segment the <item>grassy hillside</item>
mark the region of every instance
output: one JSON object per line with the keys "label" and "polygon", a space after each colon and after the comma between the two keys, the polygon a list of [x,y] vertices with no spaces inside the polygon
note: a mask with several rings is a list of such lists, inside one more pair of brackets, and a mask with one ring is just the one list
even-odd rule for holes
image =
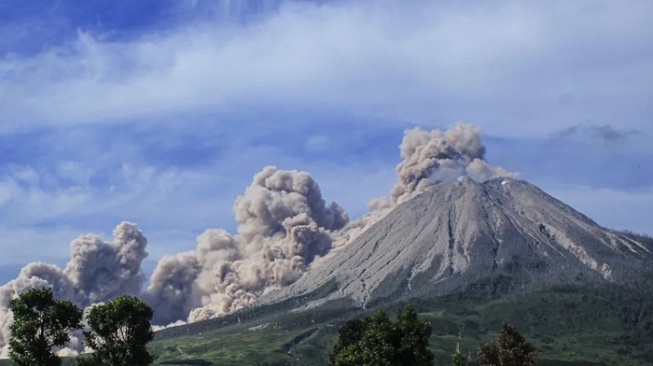
{"label": "grassy hillside", "polygon": [[[492,340],[503,321],[515,324],[537,348],[544,365],[644,365],[653,363],[653,292],[609,286],[597,288],[559,288],[550,290],[489,297],[478,296],[478,292],[440,298],[422,298],[412,302],[418,310],[434,326],[430,344],[440,364],[445,364],[454,347],[459,333],[463,334],[462,349],[474,353],[479,343]],[[347,317],[338,317],[337,310],[325,317],[324,312],[317,311],[300,315],[286,314],[278,318],[272,317],[229,325],[216,330],[207,330],[195,335],[156,340],[151,348],[157,356],[157,364],[184,365],[325,365],[328,353],[334,344],[338,326]],[[391,306],[387,310],[394,313],[403,307],[404,303]]]}

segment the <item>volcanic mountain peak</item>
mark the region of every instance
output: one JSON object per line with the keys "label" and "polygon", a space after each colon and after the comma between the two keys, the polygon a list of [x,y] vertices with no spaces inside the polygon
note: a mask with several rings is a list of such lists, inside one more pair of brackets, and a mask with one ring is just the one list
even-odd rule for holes
{"label": "volcanic mountain peak", "polygon": [[648,239],[605,229],[590,219],[525,181],[501,178],[479,183],[467,177],[451,182],[444,182],[400,205],[343,249],[327,258],[292,285],[267,295],[261,302],[272,302],[309,293],[335,279],[339,289],[313,305],[340,298],[350,298],[363,307],[370,301],[387,297],[414,296],[426,292],[445,293],[457,290],[477,281],[499,274],[509,275],[523,282],[546,284],[566,283],[580,278],[597,281],[622,281],[653,260],[653,243]]}

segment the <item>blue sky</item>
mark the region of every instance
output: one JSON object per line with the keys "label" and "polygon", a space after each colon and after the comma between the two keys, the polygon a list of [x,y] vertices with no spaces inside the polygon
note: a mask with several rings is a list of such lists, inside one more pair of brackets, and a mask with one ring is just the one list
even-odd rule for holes
{"label": "blue sky", "polygon": [[408,0],[350,1],[80,1],[7,0],[0,3],[0,249],[0,281],[12,278],[23,264],[36,260],[65,264],[69,242],[82,233],[98,233],[109,239],[112,228],[124,219],[138,223],[150,240],[148,269],[161,255],[194,248],[195,237],[208,227],[236,230],[230,205],[265,165],[309,171],[319,182],[326,198],[342,204],[354,218],[365,212],[368,199],[388,193],[396,178],[393,167],[399,162],[398,146],[406,127],[449,128],[459,120],[479,126],[483,132],[489,161],[521,175],[606,226],[653,234],[653,146],[653,47],[653,28],[650,24],[653,3],[647,1],[449,2]]}

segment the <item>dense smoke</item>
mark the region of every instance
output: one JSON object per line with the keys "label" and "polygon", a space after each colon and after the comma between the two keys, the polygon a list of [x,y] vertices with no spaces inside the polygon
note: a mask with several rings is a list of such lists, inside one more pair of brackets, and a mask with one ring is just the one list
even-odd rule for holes
{"label": "dense smoke", "polygon": [[144,277],[140,268],[143,261],[148,254],[144,251],[148,241],[135,224],[124,222],[115,227],[113,234],[115,238],[113,242],[103,242],[97,235],[83,235],[70,243],[71,258],[63,270],[56,266],[43,263],[30,263],[23,268],[17,278],[0,287],[0,347],[2,347],[2,356],[6,356],[12,318],[8,309],[11,299],[33,288],[46,287],[52,288],[56,297],[60,299],[70,300],[83,307],[96,303],[110,300],[122,294],[139,294],[144,283]]}
{"label": "dense smoke", "polygon": [[198,237],[196,251],[164,258],[155,269],[148,293],[156,312],[157,321],[164,323],[186,318],[190,321],[212,318],[254,304],[259,296],[268,289],[287,285],[296,281],[316,258],[327,254],[332,249],[332,233],[342,228],[350,221],[345,211],[335,203],[327,205],[315,180],[306,172],[280,170],[274,167],[268,167],[255,176],[252,183],[241,197],[237,198],[233,208],[238,227],[235,237],[223,230],[208,229]]}
{"label": "dense smoke", "polygon": [[[368,205],[369,213],[352,222],[343,208],[335,203],[327,204],[316,181],[307,172],[282,170],[269,166],[254,176],[252,184],[236,200],[233,207],[237,228],[235,236],[221,229],[208,229],[198,237],[195,250],[161,258],[155,269],[148,288],[143,290],[144,278],[140,266],[146,255],[147,240],[134,224],[122,223],[115,228],[113,242],[104,242],[96,235],[83,235],[71,243],[71,258],[64,269],[42,263],[30,263],[22,269],[18,277],[0,288],[0,343],[6,356],[11,316],[8,310],[9,300],[33,287],[53,287],[56,297],[70,300],[83,307],[110,300],[121,294],[141,295],[155,310],[155,324],[164,325],[180,321],[195,321],[212,318],[255,304],[260,296],[271,290],[293,283],[307,271],[337,252],[374,224],[394,207],[440,181],[466,176],[479,180],[511,175],[503,169],[491,166],[484,160],[485,152],[478,129],[470,125],[458,124],[449,131],[412,129],[407,131],[400,146],[402,160],[397,166],[398,181],[392,189],[390,199],[383,197],[372,199]],[[76,337],[70,347],[80,350],[82,344]]]}
{"label": "dense smoke", "polygon": [[133,224],[124,222],[113,230],[115,241],[110,243],[104,243],[98,235],[84,235],[73,241],[70,246],[71,258],[63,272],[75,288],[77,302],[86,305],[109,300],[123,294],[135,295],[140,293],[145,281],[144,276],[140,268],[143,261],[147,256],[146,248],[147,240],[140,230]]}
{"label": "dense smoke", "polygon": [[453,128],[447,131],[436,130],[426,131],[417,128],[406,131],[400,147],[402,160],[397,166],[398,181],[392,189],[391,195],[393,203],[397,204],[405,201],[436,183],[447,180],[451,180],[461,176],[468,176],[481,182],[494,177],[514,175],[499,167],[490,166],[485,160],[486,149],[482,144],[479,130],[474,126],[466,124],[458,124]]}

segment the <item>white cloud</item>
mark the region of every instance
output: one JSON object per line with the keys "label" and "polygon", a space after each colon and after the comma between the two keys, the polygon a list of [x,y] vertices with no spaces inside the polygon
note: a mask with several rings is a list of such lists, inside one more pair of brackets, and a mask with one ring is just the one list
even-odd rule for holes
{"label": "white cloud", "polygon": [[84,185],[88,184],[91,177],[93,173],[91,169],[83,164],[79,162],[75,161],[64,160],[59,163],[57,169],[57,174],[59,178],[69,180],[76,184]]}
{"label": "white cloud", "polygon": [[0,181],[0,207],[4,205],[8,202],[14,197],[15,191],[16,190],[15,183],[11,181]]}
{"label": "white cloud", "polygon": [[646,109],[653,91],[650,55],[642,51],[642,45],[653,42],[648,16],[653,10],[653,3],[641,2],[581,1],[553,1],[545,5],[513,1],[496,3],[468,2],[451,4],[411,1],[336,2],[321,6],[290,2],[261,21],[239,28],[211,23],[192,25],[161,35],[150,35],[127,42],[106,42],[82,32],[74,44],[66,45],[31,58],[7,57],[0,62],[0,123],[5,130],[27,124],[64,125],[148,119],[154,121],[171,114],[246,109],[253,106],[277,108],[339,109],[359,114],[392,117],[442,123],[463,119],[477,123],[494,135],[544,134],[587,120],[608,124],[618,119],[622,127],[650,130]]}
{"label": "white cloud", "polygon": [[[145,210],[151,210],[152,215],[157,212],[156,206],[169,199],[172,194],[180,193],[179,187],[206,183],[212,179],[203,172],[179,171],[173,168],[165,168],[157,169],[151,166],[132,164],[121,164],[117,168],[97,166],[95,171],[89,167],[78,163],[70,164],[65,162],[49,168],[45,165],[40,172],[29,166],[16,166],[0,177],[0,212],[4,215],[3,224],[32,225],[53,220],[82,220],[85,216],[119,212],[125,210],[125,216]],[[110,188],[91,184],[89,181],[92,175],[101,173],[118,178],[103,183],[115,183]]]}

